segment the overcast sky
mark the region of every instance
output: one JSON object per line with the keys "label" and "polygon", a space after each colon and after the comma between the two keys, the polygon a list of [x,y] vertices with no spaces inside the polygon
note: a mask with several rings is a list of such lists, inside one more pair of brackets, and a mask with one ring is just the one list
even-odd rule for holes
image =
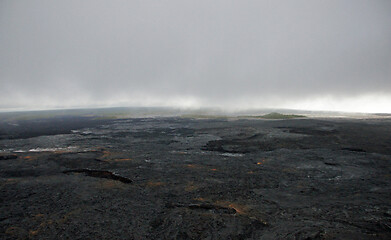
{"label": "overcast sky", "polygon": [[0,109],[31,109],[118,106],[223,107],[227,109],[266,108],[291,108],[377,112],[391,112],[391,0],[288,0],[252,1],[238,0],[188,1],[184,0],[128,1],[69,0],[62,1],[0,0]]}

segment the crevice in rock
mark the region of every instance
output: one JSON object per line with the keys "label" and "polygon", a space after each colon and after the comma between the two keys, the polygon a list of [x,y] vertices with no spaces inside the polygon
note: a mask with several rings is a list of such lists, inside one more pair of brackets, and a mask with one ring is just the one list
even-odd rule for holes
{"label": "crevice in rock", "polygon": [[351,151],[358,152],[366,152],[366,150],[359,148],[352,148],[348,147],[346,148],[341,148],[341,150]]}
{"label": "crevice in rock", "polygon": [[12,155],[0,155],[0,160],[7,160],[16,159],[18,156],[14,154],[10,154]]}
{"label": "crevice in rock", "polygon": [[132,180],[128,178],[121,176],[109,171],[103,170],[84,169],[76,169],[72,170],[67,170],[62,172],[66,174],[71,173],[83,173],[86,175],[91,177],[102,178],[110,179],[118,181],[125,183],[132,183]]}
{"label": "crevice in rock", "polygon": [[227,214],[236,214],[237,211],[233,208],[228,207],[224,207],[216,205],[210,204],[167,204],[167,207],[172,208],[187,208],[193,210],[205,210],[212,211],[216,213]]}

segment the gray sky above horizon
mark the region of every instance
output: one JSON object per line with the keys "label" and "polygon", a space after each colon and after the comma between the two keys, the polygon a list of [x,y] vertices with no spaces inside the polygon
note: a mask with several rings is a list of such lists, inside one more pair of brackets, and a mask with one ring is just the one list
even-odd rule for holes
{"label": "gray sky above horizon", "polygon": [[228,109],[238,109],[274,107],[320,110],[364,111],[369,112],[391,112],[391,0],[339,0],[319,1],[307,0],[239,1],[225,0],[203,1],[164,0],[156,1],[101,1],[97,0],[43,1],[21,1],[2,0],[0,6],[0,109],[33,109],[112,106],[222,107]]}

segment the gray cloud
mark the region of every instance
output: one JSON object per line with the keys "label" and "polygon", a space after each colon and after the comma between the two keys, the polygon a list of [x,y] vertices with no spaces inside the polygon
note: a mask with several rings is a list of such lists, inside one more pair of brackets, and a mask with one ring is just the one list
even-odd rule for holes
{"label": "gray cloud", "polygon": [[[391,105],[391,2],[387,0],[281,1],[175,1],[8,1],[0,1],[0,105],[0,109],[15,108],[34,108],[151,105],[174,106],[216,106],[241,108],[260,107],[294,107],[309,106],[299,104],[314,99],[328,99],[332,102],[340,102],[368,97],[376,102],[376,95]],[[351,110],[341,105],[341,109]],[[384,111],[391,111],[390,106]]]}

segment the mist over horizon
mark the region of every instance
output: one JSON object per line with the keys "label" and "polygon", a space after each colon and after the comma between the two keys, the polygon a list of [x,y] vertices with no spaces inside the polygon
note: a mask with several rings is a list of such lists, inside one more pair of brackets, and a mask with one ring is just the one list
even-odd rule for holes
{"label": "mist over horizon", "polygon": [[0,0],[0,200],[0,239],[317,239],[391,239],[391,0],[157,0]]}
{"label": "mist over horizon", "polygon": [[299,1],[162,1],[156,2],[134,1],[13,1],[5,0],[0,3],[0,111],[49,109],[113,107],[173,107],[182,109],[217,108],[229,111],[275,108],[328,111],[391,113],[391,2],[385,0]]}

